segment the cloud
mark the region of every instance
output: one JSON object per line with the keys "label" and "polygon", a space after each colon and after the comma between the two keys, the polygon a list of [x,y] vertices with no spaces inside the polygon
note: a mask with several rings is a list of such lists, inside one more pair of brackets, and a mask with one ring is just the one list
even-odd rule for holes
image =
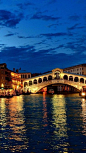
{"label": "cloud", "polygon": [[60,45],[56,48],[60,49],[58,48],[63,48],[64,47],[63,43],[62,45]]}
{"label": "cloud", "polygon": [[6,34],[5,37],[9,37],[14,35],[14,33],[8,33],[10,34]]}
{"label": "cloud", "polygon": [[77,38],[77,42],[80,44],[86,44],[86,35],[84,35],[80,38]]}
{"label": "cloud", "polygon": [[75,30],[79,24],[76,24],[71,27],[67,29],[69,30]]}
{"label": "cloud", "polygon": [[[48,33],[42,34],[31,36],[25,36],[27,37],[23,36],[19,36],[17,37],[21,39],[34,38],[42,38],[43,36],[49,38],[47,39],[51,39],[53,37],[58,37],[69,36],[73,36],[73,33],[67,32],[69,33],[64,32],[61,32],[57,33]],[[41,41],[44,42],[46,40]]]}
{"label": "cloud", "polygon": [[[86,56],[82,51],[81,49],[78,51],[77,51],[72,54],[63,53],[59,53],[58,54],[57,49],[65,47],[66,49],[71,48],[69,49],[75,50],[80,48],[75,47],[75,43],[73,49],[73,42],[69,42],[66,46],[63,44],[60,45],[56,48],[57,47],[53,48],[43,49],[37,51],[35,48],[35,46],[29,46],[29,45],[17,47],[7,47],[3,45],[5,44],[1,44],[2,50],[1,48],[0,57],[1,62],[6,62],[8,66],[9,69],[13,69],[13,67],[17,67],[18,68],[20,64],[22,69],[26,69],[29,72],[35,73],[36,72],[43,72],[51,70],[57,67],[62,68],[68,67],[67,66],[67,65],[71,66],[77,64],[77,63],[79,64],[86,61]],[[82,48],[85,50],[86,50],[86,48]],[[80,53],[79,51],[80,51],[82,52]]]}
{"label": "cloud", "polygon": [[48,21],[50,20],[55,21],[60,19],[60,17],[56,17],[48,15],[42,15],[42,13],[40,12],[38,12],[34,14],[31,18],[32,19],[39,19],[43,20]]}
{"label": "cloud", "polygon": [[18,36],[18,38],[23,39],[32,38],[28,36],[24,37],[26,36]]}
{"label": "cloud", "polygon": [[[28,45],[26,46],[22,46],[18,47],[12,46],[14,47],[8,47],[4,46],[1,51],[0,55],[3,57],[8,57],[6,58],[14,57],[18,57],[19,59],[19,56],[22,56],[23,59],[26,55],[27,58],[27,56],[30,52],[34,52],[35,50],[34,46],[30,46]],[[29,57],[29,56],[28,55],[28,57]]]}
{"label": "cloud", "polygon": [[61,37],[66,36],[70,36],[74,35],[70,33],[60,32],[58,33],[51,33],[41,34],[41,36],[44,36],[50,39],[50,38],[55,37]]}
{"label": "cloud", "polygon": [[24,2],[26,3],[18,3],[17,6],[21,9],[26,9],[28,6],[35,5],[29,2]]}
{"label": "cloud", "polygon": [[49,4],[56,3],[58,1],[56,0],[49,0]]}
{"label": "cloud", "polygon": [[[79,24],[75,24],[74,26],[72,26],[70,28],[68,28],[68,30],[82,29],[85,28],[84,26],[78,26]],[[78,26],[78,27],[77,26]]]}
{"label": "cloud", "polygon": [[0,24],[1,26],[10,27],[14,27],[22,20],[23,16],[23,14],[22,13],[18,14],[16,14],[16,15],[12,13],[9,11],[4,10],[0,10]]}
{"label": "cloud", "polygon": [[69,19],[73,21],[78,21],[80,18],[80,16],[76,15],[72,15],[74,16],[70,16]]}
{"label": "cloud", "polygon": [[47,26],[50,28],[54,26],[55,27],[56,27],[60,24],[52,24]]}
{"label": "cloud", "polygon": [[[6,45],[4,44],[0,44],[0,48],[1,46],[0,50],[2,48]],[[1,53],[1,50],[0,51]]]}
{"label": "cloud", "polygon": [[70,49],[76,53],[81,54],[85,52],[86,50],[86,46],[81,43],[82,44],[75,42],[68,42],[66,46],[65,44],[65,47],[66,49]]}
{"label": "cloud", "polygon": [[23,4],[27,6],[34,5],[33,3],[29,2],[26,2]]}

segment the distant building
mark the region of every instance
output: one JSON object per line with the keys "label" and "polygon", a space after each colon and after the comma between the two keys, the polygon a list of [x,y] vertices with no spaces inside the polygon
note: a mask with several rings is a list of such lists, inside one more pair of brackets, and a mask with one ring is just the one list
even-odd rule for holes
{"label": "distant building", "polygon": [[14,90],[17,90],[21,88],[21,75],[18,73],[14,73],[16,72],[11,71],[11,85]]}
{"label": "distant building", "polygon": [[17,90],[23,88],[23,81],[26,79],[31,78],[31,73],[30,72],[26,73],[27,72],[23,73],[24,72],[19,73],[18,68],[16,71],[14,67],[13,70],[14,71],[9,70],[7,67],[6,63],[2,63],[1,65],[0,63],[0,89],[11,89],[11,88],[15,90]]}
{"label": "distant building", "polygon": [[81,75],[86,75],[86,64],[79,64],[81,65],[77,65],[70,67],[64,68],[63,71],[66,72],[73,73]]}
{"label": "distant building", "polygon": [[35,73],[31,74],[31,77],[33,77],[41,75],[43,73]]}
{"label": "distant building", "polygon": [[31,73],[29,72],[24,72],[26,73],[22,72],[20,73],[19,73],[21,77],[21,88],[23,88],[23,81],[26,79],[31,78]]}
{"label": "distant building", "polygon": [[0,89],[8,89],[12,88],[12,85],[11,82],[12,84],[11,79],[11,72],[7,67],[6,63],[2,63],[1,65],[0,63]]}

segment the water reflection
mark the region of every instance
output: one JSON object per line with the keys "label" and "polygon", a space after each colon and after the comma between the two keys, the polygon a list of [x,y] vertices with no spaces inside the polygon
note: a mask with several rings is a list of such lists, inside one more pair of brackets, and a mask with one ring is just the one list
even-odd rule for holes
{"label": "water reflection", "polygon": [[86,100],[81,99],[81,97],[75,95],[48,95],[45,93],[42,94],[35,94],[15,97],[8,99],[0,99],[0,146],[1,152],[7,152],[9,153],[14,152],[39,153],[43,153],[47,152],[48,153],[73,153],[77,152],[77,153],[81,152],[86,151]]}
{"label": "water reflection", "polygon": [[[1,131],[2,135],[1,135],[0,139],[4,139],[3,144],[1,144],[1,149],[5,148],[5,150],[9,150],[13,152],[16,151],[21,151],[23,149],[27,149],[28,145],[27,147],[28,141],[26,140],[28,140],[26,136],[26,130],[24,122],[24,116],[23,101],[22,96],[17,97],[16,95],[15,97],[14,97],[10,99],[0,99],[1,109]],[[15,144],[16,142],[16,146]]]}
{"label": "water reflection", "polygon": [[1,113],[0,124],[2,127],[2,131],[3,129],[3,127],[7,126],[6,125],[6,115],[5,110],[6,112],[5,99],[3,98],[1,99],[0,100],[0,111]]}
{"label": "water reflection", "polygon": [[43,115],[44,127],[48,126],[47,113],[47,107],[46,96],[46,92],[43,92]]}
{"label": "water reflection", "polygon": [[86,99],[82,98],[82,106],[81,104],[82,108],[82,112],[83,122],[83,127],[82,125],[83,128],[83,132],[82,130],[83,135],[85,135],[86,137]]}
{"label": "water reflection", "polygon": [[67,146],[69,145],[67,139],[68,139],[67,130],[67,123],[66,108],[66,104],[65,100],[64,95],[54,95],[52,99],[53,109],[52,107],[53,112],[53,116],[52,117],[53,121],[52,122],[55,127],[54,134],[55,134],[53,138],[55,139],[55,137],[58,141],[58,143],[53,145],[54,149],[59,149],[61,150],[59,151],[68,152]]}

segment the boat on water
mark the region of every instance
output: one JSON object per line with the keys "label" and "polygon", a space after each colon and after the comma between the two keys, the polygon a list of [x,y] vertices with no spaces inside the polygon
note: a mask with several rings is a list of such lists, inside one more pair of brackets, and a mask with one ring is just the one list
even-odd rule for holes
{"label": "boat on water", "polygon": [[32,93],[28,91],[26,92],[25,92],[23,90],[22,95],[30,95]]}
{"label": "boat on water", "polygon": [[18,96],[22,94],[23,93],[17,90],[10,89],[4,90],[6,89],[1,90],[0,88],[0,98],[10,98],[14,96]]}
{"label": "boat on water", "polygon": [[54,94],[54,90],[53,89],[49,89],[48,93],[50,94]]}
{"label": "boat on water", "polygon": [[14,96],[12,95],[0,95],[0,98],[12,98]]}

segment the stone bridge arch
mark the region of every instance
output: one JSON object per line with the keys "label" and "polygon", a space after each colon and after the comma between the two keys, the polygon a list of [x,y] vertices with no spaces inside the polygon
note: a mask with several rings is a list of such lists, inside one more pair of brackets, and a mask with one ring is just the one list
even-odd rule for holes
{"label": "stone bridge arch", "polygon": [[63,84],[71,86],[79,90],[81,90],[83,84],[78,83],[80,82],[76,82],[65,80],[48,80],[50,81],[46,81],[39,84],[34,84],[31,86],[29,86],[29,91],[32,93],[36,93],[41,90],[41,89],[50,85],[52,85],[55,84],[53,85],[58,84]]}
{"label": "stone bridge arch", "polygon": [[73,87],[79,89],[77,90],[81,90],[82,88],[82,86],[86,85],[86,76],[83,76],[71,73],[63,72],[63,70],[58,68],[54,69],[51,71],[51,72],[43,74],[42,75],[27,79],[23,82],[23,90],[26,91],[28,90],[32,92],[32,93],[36,93],[41,89],[45,87],[50,85],[59,83],[64,84],[66,84]]}

